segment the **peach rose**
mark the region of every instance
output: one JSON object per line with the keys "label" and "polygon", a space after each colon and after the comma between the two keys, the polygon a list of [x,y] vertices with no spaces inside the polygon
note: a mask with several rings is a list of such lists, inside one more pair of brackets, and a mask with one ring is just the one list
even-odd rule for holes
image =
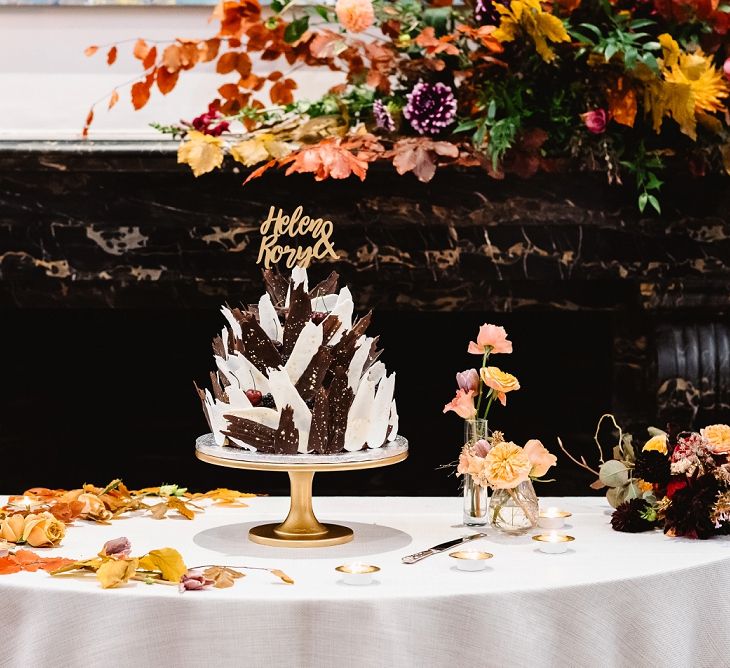
{"label": "peach rose", "polygon": [[667,434],[657,434],[649,439],[642,448],[642,451],[656,451],[666,455],[668,451],[667,440]]}
{"label": "peach rose", "polygon": [[506,331],[503,327],[485,323],[480,328],[476,342],[470,342],[468,348],[468,353],[482,355],[486,353],[488,348],[490,353],[513,353],[512,342],[508,340]]}
{"label": "peach rose", "polygon": [[0,538],[8,542],[15,543],[22,541],[23,529],[25,525],[25,517],[21,514],[12,514],[0,522]]}
{"label": "peach rose", "polygon": [[510,489],[529,479],[530,472],[532,467],[527,455],[523,449],[512,442],[501,442],[490,450],[485,459],[485,472],[489,484],[496,489]]}
{"label": "peach rose", "polygon": [[337,0],[335,7],[337,18],[341,25],[348,31],[354,33],[362,32],[372,26],[375,18],[373,5],[371,0]]}
{"label": "peach rose", "polygon": [[516,377],[495,367],[483,367],[480,372],[481,378],[485,385],[491,388],[494,394],[503,406],[506,405],[506,393],[512,391],[520,389],[519,382]]}
{"label": "peach rose", "polygon": [[532,468],[529,474],[531,478],[539,478],[545,475],[548,470],[557,463],[557,458],[547,450],[539,440],[535,439],[528,440],[523,449],[529,460]]}
{"label": "peach rose", "polygon": [[478,475],[482,469],[484,464],[484,459],[478,456],[472,455],[465,451],[462,451],[459,457],[459,461],[457,469],[457,473],[460,475],[468,474],[474,476]]}
{"label": "peach rose", "polygon": [[476,416],[476,409],[474,405],[474,400],[475,392],[473,391],[466,392],[462,389],[458,389],[454,399],[449,403],[444,406],[443,412],[454,411],[458,415],[464,419],[470,419]]}
{"label": "peach rose", "polygon": [[65,535],[66,528],[64,524],[58,520],[50,513],[46,512],[36,515],[28,515],[25,519],[25,524],[23,532],[23,541],[33,547],[53,547],[58,545]]}
{"label": "peach rose", "polygon": [[723,424],[710,425],[700,430],[700,434],[708,443],[710,450],[715,454],[730,454],[730,426]]}

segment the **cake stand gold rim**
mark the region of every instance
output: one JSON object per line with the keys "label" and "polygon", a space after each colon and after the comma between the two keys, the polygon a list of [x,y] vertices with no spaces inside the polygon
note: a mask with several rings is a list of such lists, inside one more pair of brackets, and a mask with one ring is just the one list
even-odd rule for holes
{"label": "cake stand gold rim", "polygon": [[231,468],[250,470],[279,471],[285,472],[292,471],[311,472],[342,471],[375,468],[398,463],[408,458],[408,450],[384,458],[371,460],[334,463],[304,463],[300,464],[277,462],[256,462],[230,459],[209,454],[196,450],[196,457],[202,461],[215,465]]}
{"label": "cake stand gold rim", "polygon": [[289,538],[278,537],[274,530],[281,524],[276,522],[254,526],[249,531],[249,539],[255,543],[273,547],[298,548],[306,548],[329,547],[344,544],[353,540],[354,536],[353,530],[346,526],[328,523],[321,523],[327,529],[327,533],[320,537],[306,535]]}

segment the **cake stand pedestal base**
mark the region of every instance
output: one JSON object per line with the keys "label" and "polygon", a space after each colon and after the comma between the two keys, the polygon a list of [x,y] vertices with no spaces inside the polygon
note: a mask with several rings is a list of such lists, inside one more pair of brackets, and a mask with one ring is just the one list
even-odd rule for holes
{"label": "cake stand pedestal base", "polygon": [[289,515],[281,524],[272,523],[257,526],[249,530],[249,539],[253,542],[269,546],[288,547],[324,547],[338,545],[350,542],[353,538],[353,531],[349,528],[341,525],[320,523],[314,514],[312,504],[312,485],[315,471],[288,471],[291,490]]}

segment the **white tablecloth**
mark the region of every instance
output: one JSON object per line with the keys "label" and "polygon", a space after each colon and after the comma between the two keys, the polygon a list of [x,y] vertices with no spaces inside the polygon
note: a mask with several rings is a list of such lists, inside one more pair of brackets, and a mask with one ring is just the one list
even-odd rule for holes
{"label": "white tablecloth", "polygon": [[[297,581],[289,587],[264,572],[251,571],[231,589],[180,593],[175,588],[134,583],[117,590],[101,590],[94,579],[52,578],[41,572],[0,576],[0,665],[24,668],[39,666],[177,666],[355,667],[404,666],[678,666],[715,668],[730,665],[730,538],[696,541],[666,538],[660,532],[634,535],[613,532],[609,525],[609,508],[602,498],[543,499],[543,506],[555,505],[573,512],[568,532],[577,538],[570,552],[562,555],[542,555],[529,537],[494,536],[470,544],[494,553],[487,572],[459,572],[445,553],[411,566],[400,564],[400,557],[463,534],[459,498],[315,498],[315,510],[321,520],[348,524],[356,530],[356,539],[348,545],[316,550],[286,550],[255,545],[246,538],[250,525],[285,517],[286,498],[255,498],[246,509],[211,509],[194,520],[139,518],[119,520],[108,526],[81,523],[70,529],[61,548],[39,552],[79,558],[94,555],[105,541],[124,534],[131,539],[135,555],[166,545],[180,549],[188,565],[219,564],[278,567]],[[372,587],[352,587],[339,582],[334,566],[355,561],[376,564],[382,569]]]}

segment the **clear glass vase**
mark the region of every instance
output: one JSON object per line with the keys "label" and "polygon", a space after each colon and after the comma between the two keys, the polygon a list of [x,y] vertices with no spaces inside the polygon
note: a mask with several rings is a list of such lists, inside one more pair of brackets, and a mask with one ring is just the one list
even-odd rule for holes
{"label": "clear glass vase", "polygon": [[[463,475],[463,523],[467,526],[483,526],[489,523],[488,511],[489,497],[489,491],[487,487],[483,487],[477,484],[469,473]],[[488,432],[486,420],[481,419],[465,420],[465,434],[464,447],[468,450],[473,449],[476,443],[480,440],[486,439]]]}
{"label": "clear glass vase", "polygon": [[489,504],[489,522],[491,526],[504,533],[516,535],[524,533],[537,526],[539,514],[539,503],[531,480],[528,480],[511,489],[494,489]]}

